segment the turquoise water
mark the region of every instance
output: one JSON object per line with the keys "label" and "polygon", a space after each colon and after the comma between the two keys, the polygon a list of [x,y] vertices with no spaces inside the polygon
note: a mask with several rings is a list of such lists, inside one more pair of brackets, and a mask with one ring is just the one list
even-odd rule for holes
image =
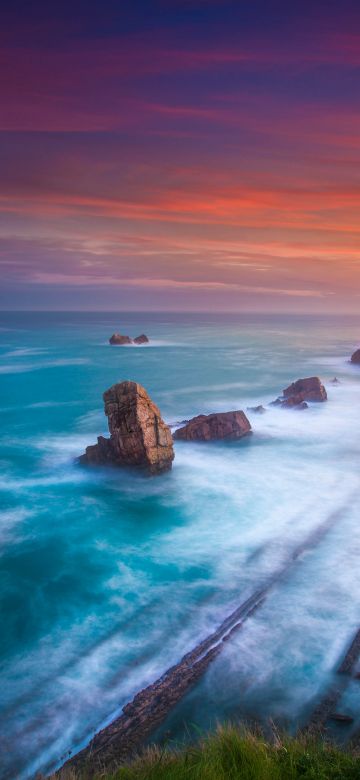
{"label": "turquoise water", "polygon": [[[313,703],[329,683],[338,658],[360,624],[359,583],[360,526],[358,516],[360,436],[360,371],[346,361],[358,343],[360,318],[299,318],[252,315],[235,316],[74,313],[1,313],[0,318],[0,434],[1,724],[1,778],[27,778],[55,767],[68,751],[81,747],[98,728],[116,715],[137,690],[152,681],[218,625],[231,610],[281,567],[293,549],[333,513],[338,513],[336,523],[272,590],[261,609],[235,635],[198,685],[173,712],[158,735],[182,736],[184,720],[205,729],[223,717],[274,718],[292,728],[303,721]],[[201,412],[234,409],[270,402],[292,379],[319,373],[328,388],[329,400],[302,413],[271,408],[262,416],[250,413],[254,436],[234,444],[177,444],[173,472],[151,480],[126,470],[84,469],[74,459],[106,429],[101,393],[117,380],[132,379],[143,384],[170,424]],[[151,339],[150,346],[113,348],[106,342],[114,329],[134,336],[145,331]],[[357,718],[360,714],[359,695],[349,688],[345,707]],[[342,380],[338,387],[328,383],[335,374]]]}

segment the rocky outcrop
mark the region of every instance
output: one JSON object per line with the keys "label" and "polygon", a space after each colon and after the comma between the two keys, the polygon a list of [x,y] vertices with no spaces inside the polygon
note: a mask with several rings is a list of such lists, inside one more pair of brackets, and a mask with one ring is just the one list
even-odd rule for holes
{"label": "rocky outcrop", "polygon": [[208,415],[200,415],[191,419],[185,426],[178,429],[174,432],[173,436],[175,440],[195,441],[204,441],[230,439],[238,439],[250,433],[251,429],[250,423],[243,411],[232,411],[223,413],[216,413]]}
{"label": "rocky outcrop", "polygon": [[119,466],[130,466],[141,467],[151,474],[157,474],[171,469],[174,456],[172,437],[169,427],[163,421],[158,407],[153,403],[145,390],[140,384],[130,381],[124,381],[113,386],[104,393],[105,414],[107,415],[110,434],[110,439],[99,437],[96,445],[87,447],[85,454],[80,458],[80,463],[93,464],[111,464]]}
{"label": "rocky outcrop", "polygon": [[120,334],[119,333],[115,333],[110,337],[109,342],[112,345],[121,345],[133,344],[132,340],[129,336]]}
{"label": "rocky outcrop", "polygon": [[284,389],[283,394],[284,399],[288,399],[291,397],[297,397],[300,403],[303,401],[315,401],[320,402],[328,400],[326,390],[318,377],[310,377],[308,378],[300,379],[293,383],[288,387]]}
{"label": "rocky outcrop", "polygon": [[134,343],[139,345],[149,343],[149,338],[144,334],[142,334],[134,338]]}
{"label": "rocky outcrop", "polygon": [[337,385],[340,384],[340,380],[336,377],[335,377],[331,380],[331,384]]}
{"label": "rocky outcrop", "polygon": [[258,405],[254,407],[248,407],[247,410],[251,412],[259,414],[263,414],[266,413],[266,410],[263,405]]}
{"label": "rocky outcrop", "polygon": [[360,365],[360,349],[358,349],[352,354],[351,359],[351,363],[355,364]]}
{"label": "rocky outcrop", "polygon": [[293,383],[283,391],[283,395],[275,400],[271,405],[279,406],[286,408],[304,409],[308,408],[308,402],[322,402],[327,400],[327,393],[325,388],[318,377],[310,377],[308,378],[300,379]]}

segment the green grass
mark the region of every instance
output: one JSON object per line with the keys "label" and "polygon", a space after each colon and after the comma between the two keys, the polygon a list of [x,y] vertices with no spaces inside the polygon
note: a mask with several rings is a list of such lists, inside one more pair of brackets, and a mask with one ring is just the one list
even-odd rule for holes
{"label": "green grass", "polygon": [[[232,726],[224,726],[195,745],[176,749],[155,747],[149,749],[139,758],[129,765],[120,767],[112,774],[104,772],[95,776],[104,780],[293,780],[300,778],[304,780],[360,780],[360,753],[355,751],[342,751],[326,742],[304,737],[295,739],[275,737],[273,743],[266,742],[261,736]],[[87,777],[92,777],[92,773],[79,776],[68,771],[60,774],[61,780],[82,780]]]}

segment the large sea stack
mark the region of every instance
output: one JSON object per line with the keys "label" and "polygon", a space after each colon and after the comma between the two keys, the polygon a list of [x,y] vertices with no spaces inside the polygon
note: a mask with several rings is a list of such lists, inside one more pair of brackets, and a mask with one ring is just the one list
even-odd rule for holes
{"label": "large sea stack", "polygon": [[97,444],[87,447],[84,455],[80,457],[80,462],[88,464],[111,464],[119,466],[132,466],[141,467],[151,474],[158,474],[171,469],[174,455],[171,431],[162,419],[159,409],[152,401],[146,391],[140,384],[130,381],[125,381],[114,385],[105,392],[103,396],[110,434],[110,438],[98,437]]}
{"label": "large sea stack", "polygon": [[180,428],[175,431],[173,436],[175,440],[196,441],[200,441],[221,440],[226,439],[231,440],[241,438],[251,432],[251,426],[249,421],[243,411],[231,411],[222,413],[216,413],[208,415],[200,415],[191,419],[185,426]]}

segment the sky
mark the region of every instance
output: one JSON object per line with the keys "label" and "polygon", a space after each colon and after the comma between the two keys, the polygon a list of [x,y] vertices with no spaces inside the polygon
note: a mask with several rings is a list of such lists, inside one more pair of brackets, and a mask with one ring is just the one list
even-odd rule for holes
{"label": "sky", "polygon": [[0,309],[125,309],[217,311],[358,312],[360,297],[360,5],[358,1],[286,0],[122,0],[43,2],[2,2],[0,20]]}

